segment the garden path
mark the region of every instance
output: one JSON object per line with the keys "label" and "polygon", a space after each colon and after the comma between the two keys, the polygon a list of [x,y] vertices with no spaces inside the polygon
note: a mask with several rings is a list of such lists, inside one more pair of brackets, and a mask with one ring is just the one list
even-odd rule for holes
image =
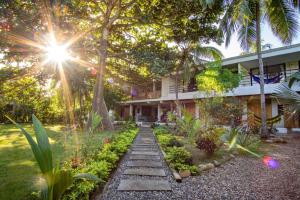
{"label": "garden path", "polygon": [[160,199],[162,194],[166,195],[171,192],[170,178],[172,178],[168,167],[164,161],[162,153],[150,128],[141,128],[141,129],[131,148],[126,154],[113,178],[109,183],[103,194],[102,199],[142,199],[147,198],[156,199]]}

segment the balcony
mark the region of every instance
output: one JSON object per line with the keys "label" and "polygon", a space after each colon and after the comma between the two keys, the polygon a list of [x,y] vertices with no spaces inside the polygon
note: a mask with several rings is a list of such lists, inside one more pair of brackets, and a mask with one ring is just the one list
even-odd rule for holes
{"label": "balcony", "polygon": [[141,92],[138,92],[134,95],[132,95],[132,100],[137,100],[152,99],[156,99],[161,97],[161,91],[159,90],[155,91]]}
{"label": "balcony", "polygon": [[[178,93],[182,93],[193,92],[197,91],[197,86],[195,85],[191,86],[193,87],[189,86],[191,87],[187,86],[179,85],[178,89]],[[176,88],[175,85],[170,85],[169,88],[169,92],[170,94],[174,94],[176,92]]]}
{"label": "balcony", "polygon": [[[253,80],[253,78],[249,75],[245,75],[247,76],[243,76],[241,81],[240,82],[240,86],[238,87],[246,87],[258,85],[260,84]],[[286,78],[297,72],[299,72],[299,69],[295,69],[297,68],[293,69],[289,69],[279,73],[281,73],[281,78],[279,82],[269,83],[267,84],[274,84],[284,82]],[[273,77],[278,75],[278,73],[268,73],[268,77]]]}

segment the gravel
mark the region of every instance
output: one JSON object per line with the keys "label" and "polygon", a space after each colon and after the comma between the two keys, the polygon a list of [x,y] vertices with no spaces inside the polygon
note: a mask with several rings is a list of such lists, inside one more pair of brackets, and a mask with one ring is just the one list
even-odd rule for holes
{"label": "gravel", "polygon": [[275,200],[279,199],[292,200],[300,199],[300,134],[297,135],[289,135],[288,144],[272,144],[270,156],[278,161],[280,165],[278,169],[269,169],[263,164],[262,159],[258,159],[250,157],[238,157],[219,167],[213,169],[199,176],[184,178],[182,183],[176,183],[164,161],[163,164],[169,181],[171,185],[172,191],[162,191],[132,192],[116,191],[122,176],[122,171],[127,168],[126,163],[130,154],[125,155],[113,177],[107,185],[102,194],[98,199],[109,200],[136,200],[161,199],[165,200],[174,199],[231,199],[251,200],[262,199],[270,199]]}

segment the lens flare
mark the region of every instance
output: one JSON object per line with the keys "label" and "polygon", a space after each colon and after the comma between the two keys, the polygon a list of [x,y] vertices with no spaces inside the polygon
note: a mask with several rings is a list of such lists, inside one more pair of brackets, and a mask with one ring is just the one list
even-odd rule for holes
{"label": "lens flare", "polygon": [[63,62],[69,59],[70,56],[69,55],[67,51],[67,48],[64,46],[54,45],[50,45],[52,46],[46,47],[47,55],[47,59],[51,61],[53,61],[59,63]]}
{"label": "lens flare", "polygon": [[265,156],[264,155],[263,160],[264,165],[271,169],[276,169],[280,166],[279,165],[278,161],[273,159],[273,158],[269,156]]}

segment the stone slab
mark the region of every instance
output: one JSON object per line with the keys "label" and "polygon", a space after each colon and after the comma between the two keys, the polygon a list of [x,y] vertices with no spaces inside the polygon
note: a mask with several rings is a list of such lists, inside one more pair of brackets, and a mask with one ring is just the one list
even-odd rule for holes
{"label": "stone slab", "polygon": [[132,151],[150,151],[157,150],[157,148],[152,147],[154,148],[140,148],[134,147],[136,148],[132,148]]}
{"label": "stone slab", "polygon": [[157,143],[155,142],[148,142],[144,141],[140,141],[135,144],[144,145],[153,145]]}
{"label": "stone slab", "polygon": [[133,175],[150,176],[159,176],[163,177],[167,175],[166,174],[165,172],[161,167],[160,169],[156,168],[128,168],[130,169],[125,169],[125,172],[124,170],[123,174],[128,175]]}
{"label": "stone slab", "polygon": [[153,144],[136,144],[132,145],[132,147],[157,147],[157,145]]}
{"label": "stone slab", "polygon": [[153,156],[157,155],[158,157],[159,153],[160,152],[154,151],[141,151],[135,150],[137,151],[132,151],[131,154],[136,155],[153,155]]}
{"label": "stone slab", "polygon": [[136,180],[124,179],[122,180],[121,180],[117,190],[122,191],[170,191],[171,189],[169,182],[166,180]]}
{"label": "stone slab", "polygon": [[128,167],[155,167],[153,168],[158,167],[162,167],[162,163],[158,161],[146,160],[134,160],[132,161],[128,161],[127,164]]}
{"label": "stone slab", "polygon": [[130,160],[160,160],[160,156],[156,156],[142,155],[131,155],[130,158]]}

